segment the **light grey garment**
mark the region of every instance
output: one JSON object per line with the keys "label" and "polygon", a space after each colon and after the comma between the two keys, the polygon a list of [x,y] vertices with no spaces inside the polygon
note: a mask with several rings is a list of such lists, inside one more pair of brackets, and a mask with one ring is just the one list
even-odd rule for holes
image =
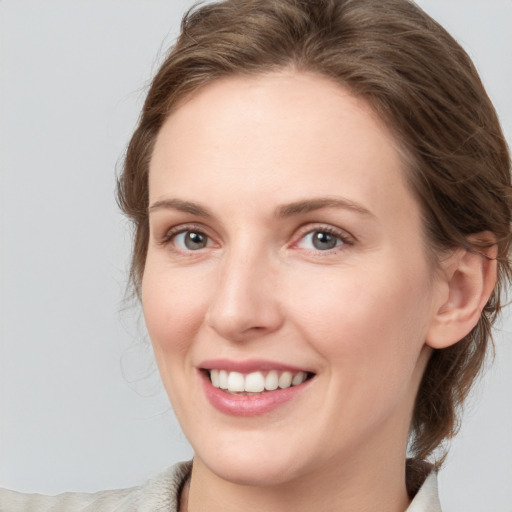
{"label": "light grey garment", "polygon": [[117,490],[102,491],[95,493],[64,493],[53,497],[36,494],[26,494],[0,489],[0,512],[178,512],[178,497],[182,485],[189,475],[191,467],[191,462],[185,462],[174,465],[147,482],[143,486]]}
{"label": "light grey garment", "polygon": [[428,476],[411,503],[406,512],[442,512],[439,500],[438,491],[437,474],[434,470]]}
{"label": "light grey garment", "polygon": [[[177,464],[169,468],[142,486],[127,489],[104,491],[89,494],[85,493],[66,493],[53,497],[36,494],[26,494],[0,489],[0,512],[179,512],[179,491],[190,473],[192,463],[186,462]],[[427,478],[413,500],[406,512],[441,512],[438,496],[437,481],[437,474],[433,471]]]}

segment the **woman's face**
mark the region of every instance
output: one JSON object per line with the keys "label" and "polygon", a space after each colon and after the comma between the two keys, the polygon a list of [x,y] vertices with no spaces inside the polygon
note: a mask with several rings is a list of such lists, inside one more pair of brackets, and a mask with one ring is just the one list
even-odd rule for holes
{"label": "woman's face", "polygon": [[184,431],[195,450],[195,463],[230,481],[257,485],[285,483],[322,470],[341,471],[404,453],[415,394],[429,354],[425,344],[438,301],[436,276],[428,264],[418,205],[405,183],[403,165],[392,136],[364,102],[323,77],[286,71],[251,78],[229,78],[210,83],[185,102],[169,117],[158,136],[150,167],[150,237],[142,293],[145,318],[164,385]]}

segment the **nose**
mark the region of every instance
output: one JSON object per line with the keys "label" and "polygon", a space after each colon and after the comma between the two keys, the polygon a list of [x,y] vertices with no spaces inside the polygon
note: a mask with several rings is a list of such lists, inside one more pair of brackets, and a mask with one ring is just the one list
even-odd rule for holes
{"label": "nose", "polygon": [[206,324],[222,337],[231,341],[242,341],[266,335],[276,331],[280,328],[284,320],[277,295],[277,273],[275,269],[264,255],[248,254],[246,250],[237,254],[233,254],[223,262],[216,285],[217,286],[209,305],[206,316]]}

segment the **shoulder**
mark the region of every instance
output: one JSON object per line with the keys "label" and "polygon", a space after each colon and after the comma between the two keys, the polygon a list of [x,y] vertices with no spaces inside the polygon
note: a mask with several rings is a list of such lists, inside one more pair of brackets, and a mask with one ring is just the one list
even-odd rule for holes
{"label": "shoulder", "polygon": [[100,512],[118,510],[120,504],[124,503],[127,507],[119,510],[131,511],[136,509],[128,507],[128,504],[133,503],[139,489],[137,488],[119,490],[105,491],[94,493],[65,493],[54,496],[49,496],[38,494],[26,494],[8,490],[0,489],[0,512],[41,512],[49,510],[56,512],[61,512],[68,511],[73,512],[93,510]]}
{"label": "shoulder", "polygon": [[26,494],[0,489],[0,512],[45,512],[50,510],[55,512],[176,512],[180,490],[190,471],[191,463],[178,463],[159,474],[142,486],[124,489],[103,491],[95,493],[65,493],[55,496],[46,496],[38,494]]}

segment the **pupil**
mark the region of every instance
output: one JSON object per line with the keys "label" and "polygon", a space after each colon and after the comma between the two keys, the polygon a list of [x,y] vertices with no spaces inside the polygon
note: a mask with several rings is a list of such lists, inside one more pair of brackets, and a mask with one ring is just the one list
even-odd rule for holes
{"label": "pupil", "polygon": [[195,250],[203,248],[206,246],[206,237],[199,233],[193,232],[187,232],[185,239],[185,244],[188,249]]}
{"label": "pupil", "polygon": [[327,250],[336,247],[337,242],[337,238],[329,233],[323,232],[316,232],[313,237],[313,244],[316,249],[323,250]]}

